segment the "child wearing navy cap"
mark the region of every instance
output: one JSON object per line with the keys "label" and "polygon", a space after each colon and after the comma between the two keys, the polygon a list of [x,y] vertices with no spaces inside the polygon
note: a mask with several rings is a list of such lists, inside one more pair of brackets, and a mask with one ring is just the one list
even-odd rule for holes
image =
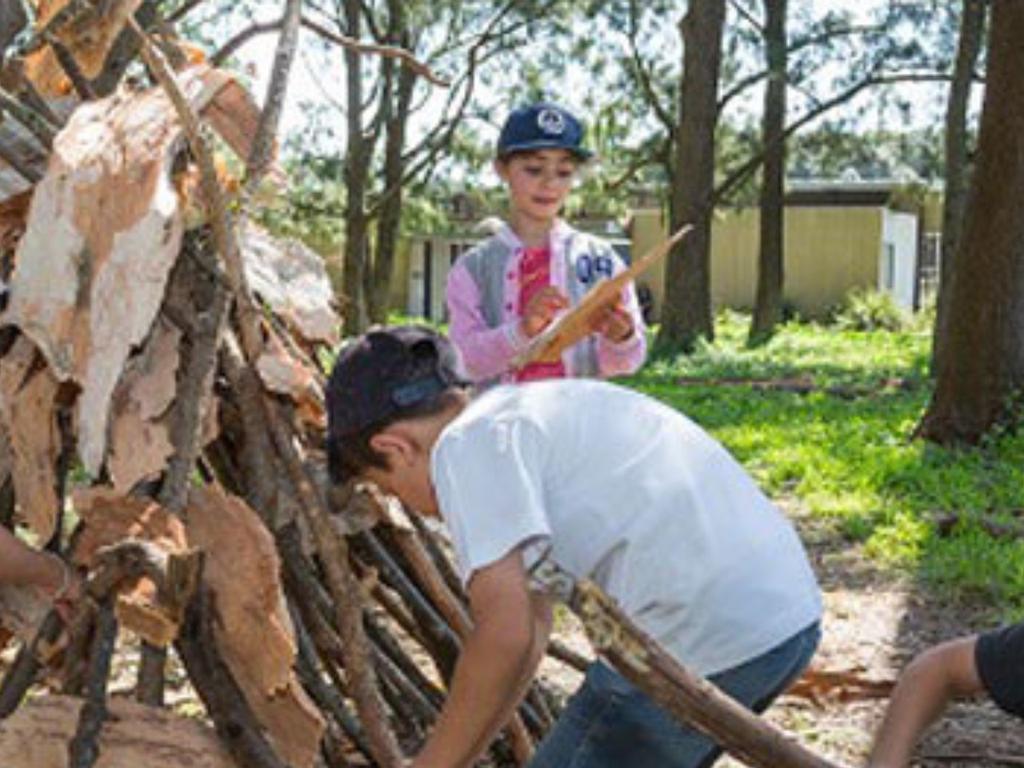
{"label": "child wearing navy cap", "polygon": [[[544,561],[577,578],[591,578],[660,648],[751,710],[761,712],[805,669],[820,639],[821,593],[795,529],[723,446],[683,415],[647,396],[605,381],[565,378],[489,388],[471,400],[450,341],[429,328],[376,328],[348,344],[338,355],[326,388],[328,469],[333,483],[365,480],[401,500],[413,514],[444,518],[474,621],[460,651],[442,711],[411,768],[471,767],[516,709],[548,645],[553,606],[547,591],[536,591],[529,573]],[[701,734],[684,726],[602,660],[597,660],[528,765],[532,768],[703,768],[714,763],[721,749]]]}
{"label": "child wearing navy cap", "polygon": [[608,242],[570,227],[558,217],[580,166],[593,156],[583,145],[583,126],[570,112],[555,103],[539,102],[512,111],[499,134],[494,168],[509,190],[508,219],[494,235],[460,257],[448,277],[447,292],[451,339],[458,347],[470,378],[479,385],[571,376],[604,377],[632,373],[643,363],[646,352],[644,325],[634,285],[630,285],[617,304],[607,309],[595,322],[592,335],[565,351],[557,363],[533,363],[519,370],[512,370],[511,360],[562,311],[576,304],[596,283],[624,269],[624,264]]}

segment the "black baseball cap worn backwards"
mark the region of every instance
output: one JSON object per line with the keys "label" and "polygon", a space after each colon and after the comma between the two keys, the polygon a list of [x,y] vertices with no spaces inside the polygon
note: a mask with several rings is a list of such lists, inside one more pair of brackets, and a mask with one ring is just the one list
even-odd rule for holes
{"label": "black baseball cap worn backwards", "polygon": [[344,439],[377,424],[381,424],[426,402],[452,386],[463,386],[468,384],[461,375],[457,353],[451,343],[444,337],[427,327],[410,325],[371,330],[342,348],[332,370],[326,392],[329,443]]}
{"label": "black baseball cap worn backwards", "polygon": [[582,145],[584,131],[581,122],[564,108],[551,102],[539,102],[515,109],[508,117],[499,135],[497,147],[497,156],[500,160],[515,152],[545,149],[563,149],[569,151],[579,160],[585,161],[591,158],[593,153]]}

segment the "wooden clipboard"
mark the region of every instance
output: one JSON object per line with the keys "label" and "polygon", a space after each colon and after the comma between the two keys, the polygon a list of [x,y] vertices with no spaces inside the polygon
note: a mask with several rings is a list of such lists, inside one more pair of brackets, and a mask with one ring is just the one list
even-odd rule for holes
{"label": "wooden clipboard", "polygon": [[584,296],[578,305],[559,316],[546,328],[531,340],[529,344],[512,362],[513,369],[520,369],[533,362],[558,362],[563,351],[593,332],[591,326],[594,316],[603,309],[617,300],[623,288],[651,265],[662,258],[692,230],[693,225],[687,224],[614,277],[602,281]]}

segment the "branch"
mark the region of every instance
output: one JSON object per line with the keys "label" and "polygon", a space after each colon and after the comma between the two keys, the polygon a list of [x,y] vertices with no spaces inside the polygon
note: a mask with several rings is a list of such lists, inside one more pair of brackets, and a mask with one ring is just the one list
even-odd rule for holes
{"label": "branch", "polygon": [[647,150],[640,150],[620,176],[605,185],[605,192],[613,192],[629,181],[641,170],[660,161],[657,158],[652,156]]}
{"label": "branch", "polygon": [[[787,57],[805,48],[824,42],[836,37],[865,33],[881,31],[882,27],[875,25],[858,25],[847,27],[837,28],[793,42],[787,49]],[[763,70],[746,77],[739,81],[721,95],[718,102],[718,111],[722,112],[730,101],[749,87],[754,85],[766,78],[769,74],[768,70]]]}
{"label": "branch", "polygon": [[76,732],[68,746],[69,768],[92,768],[99,756],[99,739],[104,721],[108,718],[107,701],[107,691],[112,659],[116,641],[118,625],[114,613],[112,602],[108,597],[99,608],[95,633],[92,640],[86,689],[86,700],[80,712]]}
{"label": "branch", "polygon": [[834,108],[850,100],[861,92],[871,87],[906,82],[935,82],[948,81],[950,76],[940,73],[906,73],[904,74],[874,75],[863,80],[812,109],[788,126],[776,140],[764,146],[760,152],[741,165],[727,176],[712,192],[709,202],[709,211],[762,164],[766,155],[778,143],[784,141],[805,125]]}
{"label": "branch", "polygon": [[[495,31],[500,23],[516,4],[517,0],[507,0],[504,6],[496,11],[470,46],[466,55],[467,62],[462,74],[448,92],[446,103],[440,111],[441,115],[447,115],[456,99],[456,95],[464,83],[471,92],[476,74],[476,69],[482,61],[497,53],[496,49],[482,55],[478,52],[484,45],[497,38],[505,38],[527,24],[526,20],[510,24],[499,31]],[[440,147],[450,139],[468,102],[465,94],[453,117],[442,120],[412,149],[403,154],[404,161],[429,149],[432,158],[436,155]],[[537,10],[540,16],[560,1],[553,0]],[[413,177],[406,175],[406,180]]]}
{"label": "branch", "polygon": [[[362,42],[353,38],[333,32],[320,24],[306,17],[301,17],[301,25],[326,40],[347,49],[363,54],[373,54],[398,59],[405,65],[434,85],[446,88],[450,85],[449,81],[435,74],[428,65],[420,61],[409,51],[403,48]],[[275,21],[255,24],[238,33],[210,57],[211,64],[218,67],[230,56],[253,37],[280,29],[284,18]]]}
{"label": "branch", "polygon": [[858,34],[865,34],[884,31],[886,27],[879,25],[854,25],[847,27],[840,27],[829,29],[817,34],[793,41],[787,50],[787,54],[793,54],[805,48],[839,37],[850,36]]}
{"label": "branch", "polygon": [[646,96],[649,104],[671,137],[675,134],[676,124],[668,110],[664,108],[653,86],[649,72],[645,66],[639,52],[636,39],[639,26],[637,16],[637,0],[630,0],[630,27],[628,37],[631,55],[636,78]]}
{"label": "branch", "polygon": [[721,95],[717,103],[717,112],[721,114],[729,102],[748,88],[767,78],[769,74],[768,70],[763,70],[746,77],[736,83]]}
{"label": "branch", "polygon": [[26,693],[36,679],[43,666],[43,657],[46,649],[53,646],[58,639],[64,627],[64,623],[58,613],[51,609],[45,618],[31,643],[23,645],[16,658],[4,675],[0,689],[0,720],[6,719],[18,708]]}
{"label": "branch", "polygon": [[51,149],[58,127],[50,123],[44,116],[25,105],[3,88],[0,88],[0,109],[8,113],[18,122],[28,129],[32,134],[47,150]]}
{"label": "branch", "polygon": [[364,0],[362,0],[361,4],[364,20],[369,30],[372,37],[379,42],[383,42],[385,36],[382,31],[373,12],[371,5]]}
{"label": "branch", "polygon": [[75,22],[84,17],[94,15],[97,11],[88,0],[70,0],[53,15],[42,28],[34,32],[17,50],[10,58],[22,59],[28,55],[40,49],[47,44],[46,37]]}
{"label": "branch", "polygon": [[765,28],[763,22],[757,18],[737,0],[729,0],[730,6],[736,11],[739,16],[750,24],[761,35],[765,35]]}
{"label": "branch", "polygon": [[180,344],[181,361],[169,430],[174,451],[168,462],[158,499],[159,503],[170,512],[180,515],[186,504],[190,482],[202,445],[202,411],[208,400],[216,367],[217,353],[227,320],[229,306],[228,293],[221,281],[214,280],[212,286],[213,296],[207,301],[201,300],[199,291],[189,292],[190,301],[179,310],[194,317]]}
{"label": "branch", "polygon": [[24,162],[8,144],[7,142],[0,142],[0,158],[5,162],[27,181],[34,185],[42,179],[42,174],[29,165]]}
{"label": "branch", "polygon": [[223,66],[224,62],[253,37],[275,31],[281,27],[283,19],[272,21],[255,23],[237,33],[232,37],[210,56],[210,65],[217,67]]}
{"label": "branch", "polygon": [[762,719],[669,655],[641,629],[594,583],[583,580],[576,584],[571,597],[570,607],[580,618],[594,647],[620,674],[662,706],[679,722],[700,731],[744,764],[761,768],[841,768],[838,764],[811,752],[773,724]]}
{"label": "branch", "polygon": [[[411,168],[407,170],[397,184],[385,189],[369,209],[367,215],[372,218],[380,211],[388,198],[434,163],[438,154],[450,142],[473,93],[477,69],[480,61],[497,52],[493,51],[481,57],[479,50],[493,39],[508,35],[526,22],[515,23],[495,33],[497,26],[516,4],[516,0],[510,0],[496,12],[467,53],[467,66],[457,85],[466,83],[461,101],[452,118],[442,121],[413,149],[403,155],[403,161],[427,149],[427,154]],[[454,100],[458,87],[449,90],[448,99],[441,113],[446,114]],[[561,0],[552,0],[538,10],[538,15],[542,15]]]}
{"label": "branch", "polygon": [[48,34],[46,38],[63,70],[71,82],[79,98],[85,101],[95,99],[96,95],[88,80],[80,68],[71,51],[54,35]]}
{"label": "branch", "polygon": [[174,23],[178,21],[203,2],[205,0],[186,0],[184,3],[167,16],[167,22]]}
{"label": "branch", "polygon": [[344,47],[360,53],[369,53],[389,57],[397,58],[405,65],[434,85],[445,88],[449,87],[450,82],[434,73],[428,66],[417,59],[410,51],[399,47],[365,43],[346,36],[335,33],[311,20],[303,19],[303,25],[323,38]]}
{"label": "branch", "polygon": [[[247,162],[243,192],[243,200],[252,195],[270,164],[272,154],[296,48],[301,17],[302,0],[286,0],[285,12],[281,20],[281,33],[275,53],[274,63],[268,85],[266,98]],[[245,213],[244,202],[241,210]]]}

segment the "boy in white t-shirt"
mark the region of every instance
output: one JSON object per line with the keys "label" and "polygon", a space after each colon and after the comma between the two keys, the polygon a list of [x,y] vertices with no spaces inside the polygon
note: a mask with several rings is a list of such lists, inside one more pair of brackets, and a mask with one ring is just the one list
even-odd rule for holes
{"label": "boy in white t-shirt", "polygon": [[[678,659],[757,712],[765,708],[805,668],[819,640],[820,594],[796,532],[720,444],[681,414],[647,396],[601,381],[566,379],[497,387],[470,401],[452,345],[428,328],[404,327],[372,331],[349,344],[339,355],[327,388],[329,457],[333,481],[367,478],[420,514],[442,516],[449,527],[475,624],[462,649],[445,707],[432,734],[412,766],[470,766],[510,717],[533,675],[546,647],[551,621],[549,598],[531,590],[528,571],[544,555],[571,574],[595,580],[651,636]],[[597,662],[538,751],[531,766],[688,768],[713,764],[720,750],[703,736],[680,725],[603,662]]]}

